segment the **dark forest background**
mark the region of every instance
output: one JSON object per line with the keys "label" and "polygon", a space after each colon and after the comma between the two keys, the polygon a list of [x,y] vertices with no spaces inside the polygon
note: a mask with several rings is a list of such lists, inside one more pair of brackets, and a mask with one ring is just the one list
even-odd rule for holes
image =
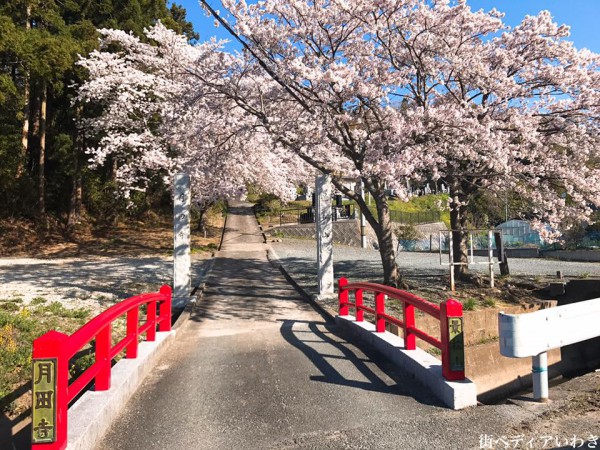
{"label": "dark forest background", "polygon": [[117,161],[113,161],[101,168],[91,169],[87,164],[86,148],[93,145],[77,127],[79,119],[94,113],[93,108],[85,108],[73,102],[77,89],[86,76],[85,70],[75,64],[81,56],[85,56],[98,47],[98,28],[122,29],[142,38],[144,29],[159,20],[168,27],[186,35],[191,42],[199,38],[188,20],[185,9],[175,4],[168,6],[166,0],[3,0],[0,6],[0,222],[28,221],[42,228],[59,228],[67,232],[82,224],[112,223],[127,217],[139,218],[148,212],[167,208],[170,202],[169,195],[159,180],[153,183],[147,192],[134,194],[132,204],[118,197],[115,179]]}

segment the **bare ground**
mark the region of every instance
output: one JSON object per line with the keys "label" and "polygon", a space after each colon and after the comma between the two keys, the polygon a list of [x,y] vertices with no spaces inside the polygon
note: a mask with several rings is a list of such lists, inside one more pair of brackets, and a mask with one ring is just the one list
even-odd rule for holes
{"label": "bare ground", "polygon": [[[29,220],[7,219],[0,221],[0,257],[15,257],[60,258],[90,256],[118,256],[129,257],[147,254],[171,254],[173,246],[172,222],[165,218],[161,218],[157,216],[143,222],[135,221],[108,226],[93,227],[83,224],[72,230],[67,230],[64,225],[50,219],[41,225]],[[224,218],[212,215],[206,230],[206,237],[197,230],[192,235],[192,248],[209,251],[218,245]]]}
{"label": "bare ground", "polygon": [[544,404],[531,402],[529,398],[515,399],[513,402],[534,413],[532,417],[509,430],[506,436],[524,436],[528,438],[519,448],[526,448],[526,442],[532,439],[544,448],[600,448],[600,370],[573,379],[550,389],[551,402]]}

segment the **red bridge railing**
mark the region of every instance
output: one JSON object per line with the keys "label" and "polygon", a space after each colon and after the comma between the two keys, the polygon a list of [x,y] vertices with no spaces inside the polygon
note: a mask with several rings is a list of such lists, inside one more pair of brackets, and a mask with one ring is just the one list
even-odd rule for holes
{"label": "red bridge railing", "polygon": [[[465,380],[464,363],[464,344],[462,324],[462,304],[454,299],[449,299],[437,305],[408,292],[387,286],[377,284],[360,282],[350,284],[346,278],[340,278],[338,285],[339,311],[340,316],[348,316],[350,306],[355,309],[356,322],[364,322],[364,313],[372,314],[375,318],[376,332],[381,333],[386,332],[386,323],[393,324],[403,329],[405,346],[405,350],[416,350],[416,337],[441,350],[442,360],[442,374],[447,381]],[[415,308],[439,320],[440,324],[440,340],[417,328],[415,314]],[[386,314],[385,309],[385,297],[398,300],[402,303],[403,320]],[[366,307],[363,303],[364,292],[370,292],[374,294],[375,308]],[[349,301],[349,295],[350,291],[354,291],[354,303]]]}
{"label": "red bridge railing", "polygon": [[[138,337],[146,333],[146,341],[155,341],[157,325],[159,331],[171,331],[171,312],[172,292],[171,287],[166,285],[161,287],[158,293],[147,293],[129,298],[113,306],[91,320],[70,336],[53,330],[36,339],[33,343],[33,401],[32,450],[63,450],[67,444],[67,413],[69,403],[93,380],[96,392],[111,389],[111,361],[125,349],[127,358],[136,358],[138,351]],[[69,362],[72,357],[95,338],[95,362],[75,379],[69,381]],[[127,313],[126,337],[112,345],[112,322]],[[140,309],[141,305],[146,305],[146,321],[140,325]]]}

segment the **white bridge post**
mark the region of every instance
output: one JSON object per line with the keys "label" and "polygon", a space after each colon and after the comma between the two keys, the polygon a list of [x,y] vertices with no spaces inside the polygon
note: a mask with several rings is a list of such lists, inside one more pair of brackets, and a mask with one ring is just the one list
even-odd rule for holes
{"label": "white bridge post", "polygon": [[331,198],[332,191],[331,186],[331,176],[322,174],[317,176],[315,193],[316,199],[316,226],[317,248],[318,274],[318,282],[319,296],[328,296],[334,294],[333,252],[333,228]]}
{"label": "white bridge post", "polygon": [[[364,214],[359,206],[360,219],[361,239],[361,248],[367,248],[366,225],[366,219]],[[364,184],[362,180],[359,180],[360,188],[360,196],[364,203],[365,198]]]}
{"label": "white bridge post", "polygon": [[494,288],[495,284],[494,282],[493,251],[492,243],[493,235],[493,230],[489,230],[488,233],[488,258],[489,270],[490,284],[490,288]]}
{"label": "white bridge post", "polygon": [[191,294],[191,262],[190,241],[191,237],[190,228],[190,206],[191,200],[190,177],[186,174],[180,173],[175,175],[173,188],[174,190],[174,259],[173,288],[172,307],[175,309],[183,309],[189,301]]}
{"label": "white bridge post", "polygon": [[453,235],[452,230],[450,230],[449,237],[449,258],[450,276],[451,292],[455,293],[455,278],[454,267],[453,240]]}

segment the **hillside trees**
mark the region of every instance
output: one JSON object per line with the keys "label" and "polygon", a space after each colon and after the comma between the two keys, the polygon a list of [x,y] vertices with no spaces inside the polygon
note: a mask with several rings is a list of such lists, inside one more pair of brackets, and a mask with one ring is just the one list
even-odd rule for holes
{"label": "hillside trees", "polygon": [[[228,0],[223,2],[235,20],[234,29],[246,44],[246,64],[239,64],[216,89],[242,106],[272,138],[323,173],[331,173],[336,187],[357,202],[378,236],[386,283],[398,284],[398,277],[385,186],[403,191],[406,179],[443,179],[450,189],[452,226],[455,230],[456,262],[466,262],[465,206],[482,190],[501,193],[510,188],[535,203],[532,213],[539,228],[547,223],[555,229],[563,217],[589,217],[591,205],[600,206],[598,191],[598,141],[599,83],[598,56],[586,50],[577,50],[566,40],[569,28],[556,26],[547,12],[528,18],[512,30],[504,25],[500,12],[471,11],[465,1],[386,0],[372,1],[275,0],[253,4]],[[377,215],[371,214],[364,202],[340,183],[342,176],[359,176],[377,204]],[[458,275],[465,275],[466,266],[457,266]]]}
{"label": "hillside trees", "polygon": [[84,200],[94,203],[91,196],[85,197],[85,188],[106,191],[110,183],[110,172],[102,169],[91,171],[85,167],[84,141],[75,124],[79,116],[92,113],[71,102],[85,72],[75,64],[79,55],[86,55],[98,45],[97,27],[108,25],[137,33],[161,18],[170,26],[186,33],[190,40],[198,37],[185,19],[185,10],[175,5],[169,10],[163,0],[137,0],[125,2],[68,2],[29,0],[10,0],[0,5],[0,129],[0,203],[5,206],[0,212],[2,216],[42,217],[47,213],[64,216],[68,211],[70,221],[76,222],[83,211]]}

